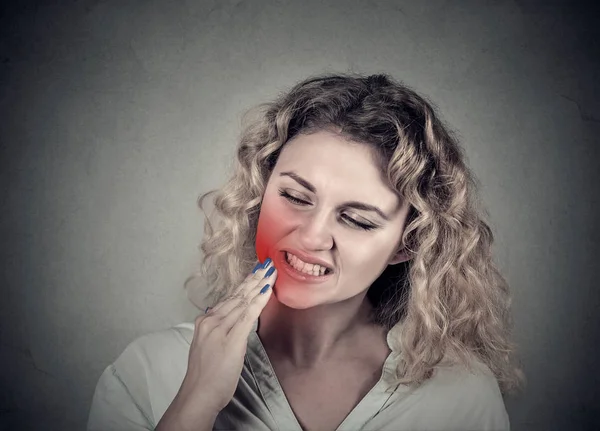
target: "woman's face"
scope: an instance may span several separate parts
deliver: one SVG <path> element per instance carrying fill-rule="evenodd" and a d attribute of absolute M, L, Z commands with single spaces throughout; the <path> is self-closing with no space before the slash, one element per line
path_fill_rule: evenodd
<path fill-rule="evenodd" d="M 285 144 L 267 184 L 262 202 L 257 231 L 256 248 L 258 258 L 263 261 L 270 256 L 278 270 L 277 280 L 273 289 L 278 301 L 290 307 L 300 309 L 343 301 L 365 291 L 388 265 L 407 260 L 403 253 L 397 253 L 410 204 L 401 201 L 384 183 L 378 168 L 371 156 L 373 150 L 366 145 L 353 143 L 331 132 L 321 131 L 308 135 L 299 135 Z M 307 277 L 295 272 L 286 264 L 286 254 L 288 250 L 297 255 L 304 255 L 304 261 L 319 260 L 334 271 L 328 275 Z M 364 204 L 363 209 L 352 204 Z M 295 267 L 303 264 L 295 261 Z"/>

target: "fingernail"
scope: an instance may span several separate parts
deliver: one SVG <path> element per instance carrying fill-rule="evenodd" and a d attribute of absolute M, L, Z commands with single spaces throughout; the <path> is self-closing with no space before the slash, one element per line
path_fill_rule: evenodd
<path fill-rule="evenodd" d="M 271 284 L 267 284 L 261 289 L 260 294 L 262 294 L 266 293 L 266 292 L 268 289 L 270 285 Z"/>
<path fill-rule="evenodd" d="M 262 268 L 262 264 L 259 262 L 254 268 L 252 272 L 253 273 L 255 273 L 258 269 Z"/>
<path fill-rule="evenodd" d="M 275 267 L 271 267 L 267 272 L 264 277 L 265 278 L 270 277 L 268 276 L 272 275 L 275 270 Z"/>
<path fill-rule="evenodd" d="M 268 265 L 273 261 L 269 258 L 267 258 L 262 266 L 263 269 L 268 267 Z"/>

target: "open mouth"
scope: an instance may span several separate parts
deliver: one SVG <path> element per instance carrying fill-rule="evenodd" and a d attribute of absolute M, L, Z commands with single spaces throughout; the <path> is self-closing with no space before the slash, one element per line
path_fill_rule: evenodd
<path fill-rule="evenodd" d="M 332 269 L 327 267 L 316 264 L 308 264 L 303 262 L 298 258 L 294 255 L 288 252 L 284 252 L 284 259 L 288 265 L 298 272 L 304 275 L 316 277 L 325 276 L 330 274 L 333 272 Z"/>

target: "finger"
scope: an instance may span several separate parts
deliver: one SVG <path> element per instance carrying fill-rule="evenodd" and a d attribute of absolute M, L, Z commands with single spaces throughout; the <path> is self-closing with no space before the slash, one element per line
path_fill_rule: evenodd
<path fill-rule="evenodd" d="M 271 297 L 273 290 L 271 285 L 264 294 L 258 294 L 250 303 L 245 312 L 238 316 L 232 327 L 228 333 L 228 339 L 233 343 L 243 343 L 248 337 L 254 325 L 254 323 L 259 317 Z"/>
<path fill-rule="evenodd" d="M 212 307 L 206 307 L 203 314 L 197 316 L 195 323 L 197 336 L 201 337 L 211 332 L 215 327 L 220 326 L 222 320 L 231 310 L 240 305 L 244 308 L 248 306 L 250 300 L 247 297 L 252 288 L 257 286 L 273 266 L 271 259 L 268 259 L 265 266 L 259 262 L 254 269 L 238 287 L 234 293 L 226 297 L 217 304 Z"/>
<path fill-rule="evenodd" d="M 273 284 L 276 276 L 276 271 L 275 267 L 272 267 L 260 273 L 261 278 L 253 278 L 248 290 L 240 292 L 225 303 L 218 310 L 214 311 L 216 315 L 223 319 L 229 316 L 235 310 L 247 308 L 250 302 L 260 291 L 266 284 Z M 264 272 L 264 277 L 261 273 Z"/>
<path fill-rule="evenodd" d="M 230 296 L 227 297 L 213 308 L 210 310 L 210 314 L 224 317 L 226 315 L 234 308 L 238 305 L 240 301 L 245 301 L 246 296 L 250 295 L 252 290 L 257 287 L 259 283 L 262 283 L 265 276 L 273 265 L 272 262 L 265 268 L 260 268 L 253 274 L 251 273 Z"/>
<path fill-rule="evenodd" d="M 250 295 L 239 302 L 237 306 L 231 309 L 227 315 L 222 318 L 221 325 L 223 330 L 229 332 L 233 326 L 237 324 L 240 319 L 253 318 L 252 322 L 259 316 L 253 317 L 253 312 L 254 310 L 253 305 L 256 301 L 261 302 L 261 298 L 265 296 L 268 292 L 272 290 L 272 286 L 275 284 L 277 276 L 277 271 L 275 270 L 272 274 L 257 285 L 256 289 L 253 290 Z M 269 287 L 266 292 L 262 294 L 259 292 L 269 283 Z M 262 308 L 260 308 L 259 313 Z"/>
<path fill-rule="evenodd" d="M 263 278 L 247 296 L 237 296 L 219 304 L 219 311 L 210 310 L 210 314 L 198 316 L 196 320 L 196 330 L 195 336 L 200 339 L 206 336 L 217 328 L 225 334 L 228 334 L 241 317 L 244 323 L 250 317 L 250 326 L 242 330 L 243 334 L 245 331 L 247 337 L 251 329 L 254 322 L 266 304 L 267 298 L 264 303 L 259 309 L 256 315 L 251 307 L 256 298 L 266 296 L 270 297 L 272 288 L 275 283 L 277 276 L 277 271 L 275 267 L 272 267 L 272 271 L 268 276 Z M 263 289 L 268 285 L 267 291 Z"/>
<path fill-rule="evenodd" d="M 229 293 L 225 299 L 227 300 L 239 295 L 242 291 L 243 292 L 250 290 L 264 275 L 272 263 L 270 259 L 265 262 L 266 266 L 260 262 L 258 262 L 253 271 L 247 275 L 245 279 L 236 287 Z M 225 302 L 224 300 L 219 302 Z"/>
<path fill-rule="evenodd" d="M 241 284 L 234 290 L 233 294 L 236 294 L 242 291 L 247 291 L 253 288 L 253 285 L 261 280 L 270 267 L 274 265 L 271 259 L 267 258 L 264 263 L 258 262 L 259 265 L 250 273 L 247 276 Z"/>

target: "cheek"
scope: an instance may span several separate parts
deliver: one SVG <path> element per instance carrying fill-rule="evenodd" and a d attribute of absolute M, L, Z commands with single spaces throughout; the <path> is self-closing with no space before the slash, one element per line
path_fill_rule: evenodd
<path fill-rule="evenodd" d="M 255 248 L 258 259 L 262 262 L 268 257 L 274 258 L 268 255 L 277 243 L 285 234 L 289 230 L 288 225 L 292 226 L 293 222 L 290 217 L 283 217 L 284 209 L 273 205 L 266 205 L 263 203 L 260 214 L 257 227 Z"/>
<path fill-rule="evenodd" d="M 361 241 L 359 246 L 355 243 L 346 247 L 347 255 L 352 262 L 352 267 L 356 269 L 359 273 L 367 274 L 370 276 L 374 273 L 379 273 L 384 270 L 388 263 L 390 255 L 394 252 L 394 245 L 387 239 L 378 240 L 372 239 L 371 241 L 367 240 Z"/>
<path fill-rule="evenodd" d="M 268 222 L 262 217 L 261 217 L 258 224 L 255 244 L 256 254 L 259 261 L 262 262 L 267 258 L 268 251 L 274 239 L 272 234 L 267 227 L 268 226 L 272 225 L 272 222 Z"/>

